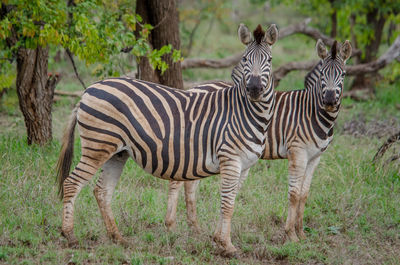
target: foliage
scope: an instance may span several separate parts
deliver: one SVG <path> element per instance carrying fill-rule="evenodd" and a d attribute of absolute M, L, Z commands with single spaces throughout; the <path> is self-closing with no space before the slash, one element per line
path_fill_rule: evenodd
<path fill-rule="evenodd" d="M 74 3 L 70 5 L 64 0 L 39 0 L 35 1 L 27 0 L 10 0 L 1 2 L 3 7 L 8 6 L 12 10 L 0 19 L 0 49 L 2 53 L 1 68 L 2 86 L 13 76 L 3 73 L 4 67 L 15 59 L 16 51 L 21 47 L 33 49 L 38 46 L 54 46 L 68 49 L 87 65 L 97 63 L 101 65 L 95 73 L 99 76 L 119 75 L 115 68 L 113 57 L 118 56 L 124 47 L 132 47 L 131 53 L 137 58 L 141 56 L 152 56 L 153 67 L 163 69 L 168 66 L 161 59 L 162 55 L 173 51 L 169 48 L 163 48 L 158 51 L 152 51 L 146 40 L 153 26 L 147 24 L 143 26 L 137 38 L 134 34 L 137 24 L 141 24 L 142 18 L 134 13 L 134 6 L 128 1 L 120 1 L 116 2 L 106 0 L 68 1 Z M 10 47 L 10 40 L 14 41 Z"/>
<path fill-rule="evenodd" d="M 180 18 L 180 29 L 182 42 L 182 46 L 183 54 L 187 56 L 193 44 L 193 39 L 195 34 L 198 29 L 199 25 L 205 22 L 209 23 L 208 28 L 210 30 L 216 20 L 223 24 L 228 22 L 224 22 L 229 15 L 229 9 L 230 1 L 224 0 L 220 0 L 216 1 L 212 0 L 200 0 L 198 1 L 193 1 L 181 4 L 179 8 Z M 208 36 L 202 36 L 205 38 Z"/>
<path fill-rule="evenodd" d="M 131 244 L 128 248 L 117 245 L 107 238 L 104 224 L 92 191 L 96 177 L 81 191 L 76 203 L 75 230 L 81 246 L 76 249 L 67 248 L 65 239 L 60 236 L 62 204 L 57 197 L 54 168 L 59 154 L 60 142 L 66 119 L 79 99 L 66 97 L 59 100 L 53 106 L 54 141 L 45 147 L 28 146 L 24 140 L 24 121 L 18 113 L 16 91 L 9 92 L 1 99 L 0 108 L 0 231 L 0 264 L 230 264 L 355 264 L 361 262 L 369 264 L 399 264 L 398 250 L 400 246 L 400 189 L 399 164 L 394 162 L 386 167 L 370 165 L 370 160 L 384 139 L 350 136 L 343 133 L 343 124 L 363 113 L 370 119 L 386 120 L 395 117 L 400 120 L 397 104 L 400 93 L 398 80 L 394 84 L 380 82 L 375 100 L 361 103 L 346 99 L 340 112 L 333 142 L 323 156 L 315 173 L 305 212 L 305 229 L 308 239 L 300 243 L 284 243 L 284 228 L 287 211 L 287 161 L 261 161 L 254 166 L 236 199 L 232 228 L 232 241 L 243 253 L 240 258 L 228 260 L 216 255 L 211 237 L 219 216 L 220 199 L 219 194 L 219 177 L 211 177 L 201 181 L 197 195 L 199 223 L 202 231 L 197 235 L 190 232 L 186 220 L 184 201 L 181 193 L 178 205 L 176 232 L 167 232 L 163 222 L 166 210 L 167 192 L 167 182 L 148 175 L 131 160 L 127 163 L 113 197 L 112 206 L 118 226 L 125 237 Z M 193 56 L 215 58 L 228 56 L 243 49 L 234 32 L 236 24 L 228 35 L 217 23 L 203 44 L 193 47 Z M 280 40 L 273 48 L 273 68 L 290 61 L 316 59 L 315 41 L 300 35 Z M 230 79 L 230 69 L 191 69 L 186 71 L 186 80 Z M 59 85 L 60 89 L 71 91 L 82 90 L 73 77 L 71 64 L 62 62 L 55 66 L 64 76 Z M 292 72 L 280 84 L 278 90 L 299 89 L 303 87 L 304 72 Z M 271 14 L 272 20 L 287 18 L 286 11 L 278 7 Z M 78 162 L 80 146 L 77 140 L 74 166 Z M 107 9 L 113 9 L 114 1 L 108 1 Z M 253 21 L 258 24 L 261 19 L 258 15 Z M 120 5 L 121 1 L 115 1 L 116 6 Z M 78 61 L 78 69 L 83 64 Z M 243 6 L 244 11 L 252 12 Z M 81 73 L 89 75 L 87 70 Z"/>
<path fill-rule="evenodd" d="M 153 49 L 148 56 L 150 63 L 157 69 L 161 71 L 162 75 L 168 67 L 168 64 L 161 59 L 164 54 L 168 54 L 172 52 L 172 56 L 173 62 L 176 62 L 181 60 L 181 56 L 179 50 L 172 49 L 172 45 L 170 44 L 164 46 L 158 50 L 157 49 Z"/>
<path fill-rule="evenodd" d="M 15 70 L 13 70 L 12 64 L 7 60 L 6 60 L 1 63 L 0 64 L 0 93 L 1 93 L 3 89 L 11 87 L 15 79 L 16 75 Z M 2 52 L 3 51 L 0 51 L 0 55 Z"/>
<path fill-rule="evenodd" d="M 335 0 L 309 0 L 305 1 L 297 0 L 284 0 L 283 3 L 287 5 L 296 6 L 300 12 L 313 18 L 313 22 L 315 25 L 326 33 L 330 32 L 332 26 L 330 18 L 333 13 L 337 12 L 337 26 L 339 39 L 352 39 L 352 33 L 355 36 L 358 47 L 365 53 L 365 48 L 375 37 L 375 33 L 374 24 L 368 22 L 367 16 L 373 17 L 377 19 L 383 17 L 387 24 L 391 23 L 399 24 L 400 20 L 400 7 L 396 1 L 377 0 L 373 1 L 365 0 L 341 1 Z M 391 33 L 391 39 L 394 40 L 400 33 L 398 26 L 396 31 Z M 350 16 L 354 16 L 355 20 L 353 29 L 350 22 Z M 275 6 L 283 2 L 282 1 L 273 0 L 272 2 Z"/>

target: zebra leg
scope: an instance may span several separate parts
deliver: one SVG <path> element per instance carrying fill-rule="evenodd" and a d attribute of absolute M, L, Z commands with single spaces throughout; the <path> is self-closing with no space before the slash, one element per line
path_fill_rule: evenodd
<path fill-rule="evenodd" d="M 198 224 L 197 218 L 196 203 L 196 190 L 198 186 L 200 180 L 195 180 L 193 181 L 185 181 L 184 183 L 185 195 L 185 199 L 187 212 L 187 216 L 188 224 L 192 230 L 193 232 L 198 233 L 200 232 L 200 228 Z"/>
<path fill-rule="evenodd" d="M 105 224 L 108 236 L 116 243 L 120 243 L 124 245 L 128 245 L 127 241 L 122 237 L 116 225 L 114 217 L 112 212 L 111 205 L 112 196 L 121 174 L 124 166 L 129 156 L 128 152 L 124 151 L 118 153 L 113 156 L 104 164 L 102 168 L 102 172 L 96 185 L 93 192 L 95 196 L 101 213 Z"/>
<path fill-rule="evenodd" d="M 180 190 L 183 185 L 183 181 L 170 181 L 169 184 L 168 198 L 167 207 L 167 211 L 165 223 L 166 226 L 168 231 L 174 231 L 176 227 L 176 214 L 178 201 L 179 193 Z"/>
<path fill-rule="evenodd" d="M 320 160 L 320 156 L 317 157 L 312 160 L 308 161 L 304 178 L 300 195 L 300 200 L 297 212 L 296 231 L 300 239 L 304 239 L 307 237 L 306 236 L 303 230 L 303 220 L 305 204 L 309 194 L 309 190 L 313 175 L 314 172 Z"/>
<path fill-rule="evenodd" d="M 289 151 L 288 159 L 289 161 L 289 188 L 288 192 L 289 204 L 288 214 L 285 226 L 285 231 L 288 236 L 290 241 L 296 242 L 300 241 L 295 232 L 295 223 L 297 219 L 297 211 L 300 199 L 300 194 L 302 186 L 303 178 L 305 174 L 307 163 L 307 155 L 305 151 L 301 149 L 293 150 L 293 149 Z"/>
<path fill-rule="evenodd" d="M 235 199 L 239 189 L 241 172 L 239 163 L 233 164 L 221 163 L 221 167 L 220 171 L 221 177 L 221 210 L 220 219 L 217 225 L 213 238 L 216 243 L 218 247 L 222 249 L 221 255 L 230 257 L 236 255 L 236 249 L 231 241 L 231 219 L 234 211 L 234 207 Z"/>
<path fill-rule="evenodd" d="M 238 189 L 239 189 L 239 191 L 242 186 L 248 175 L 250 168 L 242 172 L 239 180 L 239 184 Z"/>
<path fill-rule="evenodd" d="M 97 159 L 95 160 L 87 158 L 89 157 L 82 156 L 80 161 L 75 168 L 68 177 L 64 180 L 63 185 L 64 196 L 63 197 L 63 208 L 62 235 L 67 239 L 69 247 L 75 247 L 78 243 L 73 231 L 74 221 L 74 204 L 76 199 L 78 195 L 81 190 L 93 176 L 102 165 L 98 162 L 102 160 Z"/>

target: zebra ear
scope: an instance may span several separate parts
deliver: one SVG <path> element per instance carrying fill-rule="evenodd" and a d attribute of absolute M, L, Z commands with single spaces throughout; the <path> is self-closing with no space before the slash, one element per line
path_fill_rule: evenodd
<path fill-rule="evenodd" d="M 243 44 L 248 45 L 251 41 L 251 34 L 247 26 L 242 23 L 239 26 L 238 31 L 238 35 L 240 40 Z"/>
<path fill-rule="evenodd" d="M 316 50 L 318 55 L 321 59 L 325 59 L 328 53 L 327 52 L 327 47 L 326 49 L 325 45 L 321 39 L 318 39 L 318 40 L 316 44 Z"/>
<path fill-rule="evenodd" d="M 271 46 L 277 41 L 278 37 L 278 30 L 275 24 L 272 24 L 268 29 L 266 33 L 265 32 L 264 40 Z"/>
<path fill-rule="evenodd" d="M 352 52 L 352 47 L 349 41 L 347 39 L 341 46 L 340 50 L 340 54 L 344 62 L 346 62 L 347 59 L 351 56 Z"/>

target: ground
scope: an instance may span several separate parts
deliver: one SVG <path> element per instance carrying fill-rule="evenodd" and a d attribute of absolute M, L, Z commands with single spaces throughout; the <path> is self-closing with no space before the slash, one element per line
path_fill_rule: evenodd
<path fill-rule="evenodd" d="M 344 99 L 335 131 L 334 141 L 322 157 L 313 179 L 310 196 L 306 205 L 304 229 L 308 238 L 300 243 L 285 242 L 284 225 L 287 213 L 287 161 L 259 161 L 252 169 L 236 200 L 232 226 L 232 243 L 241 250 L 239 259 L 225 259 L 216 254 L 211 238 L 219 213 L 219 176 L 211 177 L 201 181 L 198 193 L 198 216 L 201 229 L 200 234 L 192 234 L 186 223 L 184 199 L 179 200 L 177 231 L 168 233 L 164 224 L 167 195 L 167 182 L 153 177 L 143 171 L 132 161 L 128 162 L 115 192 L 112 206 L 120 231 L 131 244 L 127 248 L 113 243 L 107 238 L 105 228 L 92 192 L 96 178 L 81 191 L 76 203 L 75 231 L 79 241 L 79 247 L 75 249 L 67 248 L 65 239 L 60 236 L 62 204 L 57 195 L 55 165 L 58 158 L 61 135 L 67 119 L 77 99 L 64 97 L 55 102 L 53 116 L 54 140 L 45 147 L 27 145 L 23 118 L 19 111 L 15 90 L 11 90 L 0 99 L 0 263 L 7 264 L 400 264 L 400 186 L 399 161 L 372 164 L 372 159 L 379 147 L 390 134 L 399 130 L 400 119 L 399 102 L 400 94 L 398 82 L 384 78 L 376 84 L 376 98 L 365 102 L 356 102 L 349 99 Z M 194 56 L 215 58 L 222 57 L 243 49 L 234 31 L 222 33 L 214 26 L 205 45 L 200 36 L 193 50 Z M 316 59 L 315 42 L 305 37 L 295 36 L 277 42 L 273 49 L 273 68 L 287 61 Z M 82 89 L 74 77 L 71 66 L 67 61 L 51 65 L 51 70 L 62 73 L 62 80 L 56 89 L 67 91 L 77 91 Z M 219 70 L 193 69 L 184 71 L 184 80 L 193 81 L 215 79 L 229 80 L 230 69 Z M 298 72 L 289 74 L 280 84 L 278 90 L 301 89 L 305 72 Z M 88 84 L 97 79 L 89 76 L 84 64 L 80 63 L 79 68 Z M 395 145 L 382 160 L 399 151 L 399 145 Z M 75 143 L 75 165 L 79 156 L 79 139 Z M 254 26 L 258 23 L 250 20 L 249 25 Z M 215 36 L 221 36 L 221 41 L 215 41 Z M 199 33 L 208 31 L 206 25 Z M 346 79 L 347 90 L 351 78 Z"/>

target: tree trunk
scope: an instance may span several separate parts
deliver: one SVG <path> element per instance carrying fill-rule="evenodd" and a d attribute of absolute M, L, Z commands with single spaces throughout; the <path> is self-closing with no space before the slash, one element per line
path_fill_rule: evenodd
<path fill-rule="evenodd" d="M 355 13 L 351 13 L 349 20 L 350 20 L 350 33 L 351 37 L 352 49 L 358 49 L 358 43 L 355 32 L 356 20 L 356 15 Z M 359 64 L 360 62 L 362 53 L 360 53 L 351 57 L 354 59 L 354 64 Z"/>
<path fill-rule="evenodd" d="M 330 37 L 332 38 L 336 38 L 337 32 L 337 12 L 335 8 L 331 16 L 331 23 L 332 25 Z"/>
<path fill-rule="evenodd" d="M 373 26 L 374 32 L 374 39 L 370 41 L 370 42 L 365 48 L 365 57 L 360 59 L 360 63 L 368 63 L 375 60 L 378 52 L 382 37 L 383 30 L 386 20 L 383 16 L 379 14 L 377 8 L 367 14 L 367 24 Z M 373 84 L 377 77 L 377 73 L 373 74 L 367 75 L 364 74 L 356 76 L 354 80 L 352 85 L 351 90 L 363 89 L 367 89 L 370 93 L 374 92 Z"/>
<path fill-rule="evenodd" d="M 179 25 L 178 12 L 175 0 L 138 0 L 136 4 L 136 13 L 142 17 L 144 23 L 152 24 L 154 27 L 149 37 L 149 41 L 153 49 L 159 49 L 165 45 L 171 44 L 173 48 L 179 50 L 180 48 Z M 182 72 L 180 62 L 173 63 L 171 54 L 167 54 L 162 58 L 169 66 L 163 75 L 159 70 L 154 71 L 151 66 L 147 58 L 140 58 L 138 66 L 138 78 L 145 80 L 154 82 L 176 88 L 183 89 Z M 140 29 L 142 28 L 138 27 L 137 35 Z"/>
<path fill-rule="evenodd" d="M 17 55 L 17 74 L 16 85 L 19 101 L 20 108 L 23 114 L 27 131 L 28 144 L 37 143 L 35 144 L 43 145 L 49 142 L 52 138 L 52 117 L 51 112 L 54 93 L 54 89 L 58 80 L 58 76 L 51 76 L 48 79 L 47 69 L 48 71 L 48 47 L 38 47 L 34 49 L 19 48 Z"/>
<path fill-rule="evenodd" d="M 331 18 L 331 30 L 330 37 L 332 38 L 336 38 L 337 32 L 337 10 L 335 6 L 335 0 L 329 0 L 331 7 L 332 11 Z"/>

